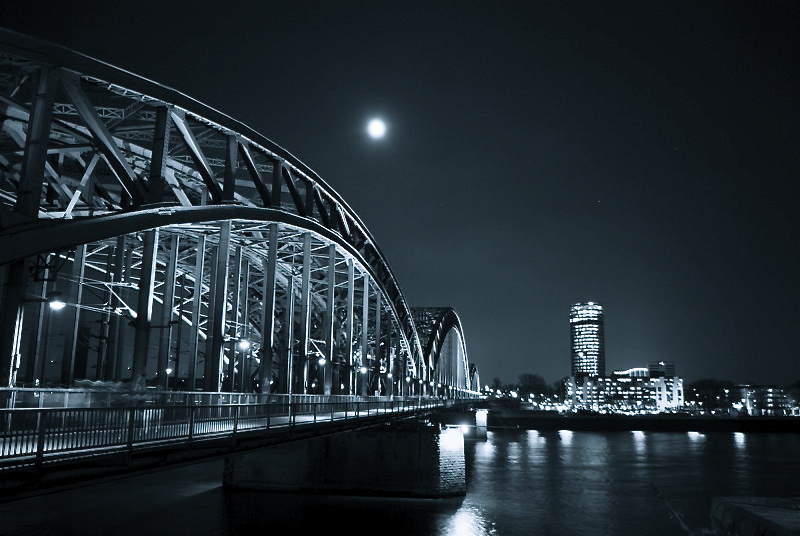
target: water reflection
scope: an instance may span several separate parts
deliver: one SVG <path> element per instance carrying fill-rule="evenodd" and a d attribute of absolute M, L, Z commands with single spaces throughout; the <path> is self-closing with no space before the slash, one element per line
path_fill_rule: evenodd
<path fill-rule="evenodd" d="M 642 457 L 646 455 L 646 437 L 644 431 L 633 431 L 632 434 L 634 442 L 634 447 L 637 457 Z"/>
<path fill-rule="evenodd" d="M 494 524 L 486 520 L 483 516 L 478 506 L 471 503 L 464 503 L 459 509 L 448 521 L 441 532 L 441 536 L 488 536 L 497 534 Z"/>
<path fill-rule="evenodd" d="M 709 528 L 711 502 L 715 496 L 796 496 L 800 472 L 800 434 L 763 434 L 639 432 L 571 432 L 514 430 L 488 433 L 485 441 L 466 441 L 467 495 L 459 498 L 435 499 L 292 494 L 225 490 L 220 483 L 223 466 L 221 460 L 120 479 L 0 505 L 4 534 L 87 536 L 99 535 L 188 534 L 195 536 L 326 533 L 342 529 L 351 536 L 379 534 L 383 536 L 605 536 L 677 536 L 685 533 L 670 512 L 666 500 L 682 514 L 686 524 L 696 531 Z M 385 477 L 377 470 L 374 479 Z"/>
<path fill-rule="evenodd" d="M 495 444 L 490 441 L 485 441 L 481 442 L 473 443 L 475 455 L 485 458 L 491 457 L 494 453 L 496 449 Z"/>
<path fill-rule="evenodd" d="M 689 526 L 698 531 L 708 528 L 712 497 L 731 494 L 756 495 L 760 490 L 765 496 L 792 489 L 794 477 L 800 476 L 800 463 L 791 453 L 792 445 L 800 448 L 800 438 L 793 436 L 778 445 L 767 434 L 689 433 L 653 432 L 579 432 L 561 431 L 523 431 L 489 435 L 487 442 L 496 446 L 492 450 L 477 442 L 473 449 L 488 455 L 477 457 L 470 467 L 473 475 L 460 515 L 468 515 L 472 527 L 482 527 L 475 535 L 482 535 L 493 529 L 499 534 L 592 535 L 676 535 L 684 532 L 672 514 L 671 506 L 682 513 Z M 772 452 L 772 458 L 764 457 L 761 466 L 752 466 L 754 452 L 747 452 L 753 441 Z M 768 483 L 777 476 L 780 482 Z"/>
<path fill-rule="evenodd" d="M 537 444 L 542 441 L 543 441 L 543 437 L 538 430 L 528 430 L 526 433 L 527 437 L 527 441 L 532 444 Z"/>
<path fill-rule="evenodd" d="M 409 536 L 413 534 L 447 535 L 466 534 L 482 535 L 487 533 L 483 528 L 485 522 L 472 507 L 463 508 L 463 497 L 437 500 L 389 497 L 370 497 L 247 491 L 232 491 L 224 491 L 225 519 L 224 525 L 228 530 L 215 534 L 297 534 L 328 533 L 333 526 L 342 526 L 348 534 L 369 534 L 378 533 L 389 536 Z"/>
<path fill-rule="evenodd" d="M 702 433 L 694 431 L 690 431 L 686 433 L 688 437 L 692 442 L 696 442 L 704 439 L 705 435 Z"/>
<path fill-rule="evenodd" d="M 751 457 L 748 452 L 748 439 L 746 434 L 739 432 L 733 433 L 733 442 L 736 456 L 733 466 L 732 476 L 736 481 L 736 485 L 744 487 L 750 486 L 753 472 Z"/>

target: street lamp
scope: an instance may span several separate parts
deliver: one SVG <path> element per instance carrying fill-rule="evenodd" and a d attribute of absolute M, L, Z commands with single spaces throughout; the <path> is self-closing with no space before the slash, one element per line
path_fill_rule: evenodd
<path fill-rule="evenodd" d="M 51 310 L 59 311 L 66 307 L 66 303 L 60 297 L 60 293 L 55 292 L 50 294 L 48 300 L 49 306 Z"/>

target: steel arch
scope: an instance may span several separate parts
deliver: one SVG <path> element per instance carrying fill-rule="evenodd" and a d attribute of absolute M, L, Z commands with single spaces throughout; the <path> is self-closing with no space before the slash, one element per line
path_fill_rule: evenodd
<path fill-rule="evenodd" d="M 433 371 L 430 382 L 430 386 L 449 396 L 462 397 L 466 393 L 479 391 L 479 381 L 476 368 L 469 361 L 462 325 L 457 313 L 452 307 L 420 308 L 416 307 L 412 309 L 420 338 L 423 342 L 423 356 Z"/>
<path fill-rule="evenodd" d="M 227 275 L 237 245 L 247 244 L 246 261 L 235 269 L 249 271 L 270 254 L 269 232 L 280 234 L 286 248 L 330 248 L 328 258 L 304 263 L 303 285 L 314 287 L 311 271 L 333 266 L 331 288 L 336 288 L 337 264 L 349 262 L 362 281 L 363 308 L 374 311 L 376 332 L 380 332 L 381 313 L 388 314 L 398 337 L 398 354 L 403 354 L 405 374 L 428 381 L 433 364 L 425 359 L 413 316 L 390 266 L 360 218 L 330 186 L 288 151 L 241 123 L 177 91 L 76 52 L 0 28 L 0 274 L 5 282 L 0 330 L 1 368 L 12 374 L 19 361 L 22 316 L 25 308 L 27 271 L 53 279 L 61 267 L 70 265 L 75 273 L 86 268 L 85 257 L 92 248 L 131 257 L 125 269 L 137 274 L 139 289 L 147 288 L 168 321 L 177 313 L 167 303 L 187 305 L 174 295 L 176 282 L 167 280 L 182 275 L 198 289 L 211 289 L 224 276 L 203 274 L 192 279 L 193 261 L 202 266 L 205 245 L 231 244 L 221 265 Z M 135 307 L 126 306 L 136 325 L 136 337 L 147 337 L 154 322 L 142 320 Z M 225 310 L 220 321 L 224 328 L 235 296 L 224 294 Z M 288 282 L 282 262 L 273 260 L 277 278 Z M 308 287 L 300 299 L 325 301 Z M 164 280 L 156 282 L 146 271 L 162 270 Z M 180 246 L 183 239 L 197 249 L 193 256 Z M 107 292 L 109 304 L 121 301 L 112 289 Z M 115 284 L 110 269 L 95 271 Z M 45 299 L 46 281 L 41 284 L 39 302 Z M 243 291 L 242 304 L 255 297 Z M 137 246 L 126 252 L 126 240 Z M 228 336 L 207 330 L 204 335 Z M 311 314 L 305 301 L 303 315 Z M 372 340 L 375 349 L 384 342 Z M 39 312 L 39 331 L 44 316 Z M 118 315 L 119 304 L 110 312 Z M 195 327 L 202 316 L 198 310 Z"/>

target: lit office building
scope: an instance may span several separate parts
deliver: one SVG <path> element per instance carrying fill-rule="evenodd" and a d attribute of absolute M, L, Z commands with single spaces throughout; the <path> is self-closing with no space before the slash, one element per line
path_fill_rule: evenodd
<path fill-rule="evenodd" d="M 789 408 L 789 402 L 784 390 L 774 385 L 753 385 L 745 384 L 743 385 L 736 385 L 733 389 L 734 399 L 738 399 L 742 402 L 736 402 L 732 405 L 738 410 L 754 416 L 781 416 L 792 412 Z"/>
<path fill-rule="evenodd" d="M 670 411 L 678 409 L 684 406 L 683 379 L 676 377 L 651 377 L 647 368 L 635 368 L 623 371 L 614 371 L 610 377 L 570 377 L 565 379 L 563 385 L 566 403 L 573 409 L 581 409 L 605 412 L 645 412 L 649 413 Z"/>
<path fill-rule="evenodd" d="M 571 339 L 572 377 L 591 376 L 605 376 L 604 327 L 603 306 L 593 302 L 574 304 L 570 311 L 570 329 Z"/>

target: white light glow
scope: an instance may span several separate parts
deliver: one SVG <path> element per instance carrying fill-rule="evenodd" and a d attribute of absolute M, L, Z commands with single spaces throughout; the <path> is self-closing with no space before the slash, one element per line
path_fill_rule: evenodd
<path fill-rule="evenodd" d="M 371 138 L 376 139 L 380 139 L 385 135 L 386 131 L 386 124 L 382 120 L 378 119 L 372 119 L 368 124 L 367 131 Z"/>
<path fill-rule="evenodd" d="M 61 310 L 66 306 L 65 302 L 59 299 L 55 298 L 50 301 L 49 304 L 50 309 L 55 310 Z"/>
<path fill-rule="evenodd" d="M 704 439 L 704 434 L 694 431 L 688 431 L 687 434 L 690 440 L 694 442 Z"/>
<path fill-rule="evenodd" d="M 460 428 L 446 428 L 440 432 L 439 443 L 443 451 L 459 451 L 463 452 L 464 444 L 464 439 Z"/>
<path fill-rule="evenodd" d="M 487 525 L 487 521 L 481 516 L 481 509 L 476 505 L 466 504 L 461 506 L 458 510 L 448 521 L 448 530 L 444 533 L 449 534 L 486 534 L 485 526 Z"/>
<path fill-rule="evenodd" d="M 477 409 L 475 415 L 476 426 L 483 427 L 487 426 L 488 416 L 488 409 Z"/>
<path fill-rule="evenodd" d="M 638 455 L 646 455 L 646 437 L 644 431 L 633 431 L 634 447 Z"/>

